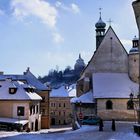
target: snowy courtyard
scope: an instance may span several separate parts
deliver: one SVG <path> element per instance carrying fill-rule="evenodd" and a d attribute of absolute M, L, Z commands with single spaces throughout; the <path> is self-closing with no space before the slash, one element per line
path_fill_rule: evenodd
<path fill-rule="evenodd" d="M 58 133 L 55 129 L 53 129 L 37 132 L 26 133 L 10 132 L 0 132 L 0 139 L 3 140 L 91 140 L 89 139 L 98 140 L 138 140 L 140 139 L 137 135 L 133 133 L 133 123 L 125 122 L 117 122 L 116 125 L 116 131 L 114 132 L 112 132 L 111 127 L 111 122 L 105 122 L 104 124 L 104 128 L 103 132 L 99 132 L 98 130 L 98 126 L 86 126 L 88 125 L 82 126 L 82 128 L 75 131 L 70 130 L 70 128 L 58 129 Z M 59 131 L 64 131 L 65 129 L 65 132 L 61 132 Z M 53 133 L 48 133 L 51 132 Z"/>

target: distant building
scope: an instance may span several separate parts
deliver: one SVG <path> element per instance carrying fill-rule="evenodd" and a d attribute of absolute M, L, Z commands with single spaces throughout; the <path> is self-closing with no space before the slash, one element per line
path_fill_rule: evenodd
<path fill-rule="evenodd" d="M 123 45 L 119 39 L 111 26 L 110 25 L 106 33 L 105 30 L 106 24 L 102 20 L 100 15 L 99 21 L 95 24 L 96 30 L 96 50 L 88 64 L 83 71 L 77 83 L 77 94 L 78 98 L 71 99 L 71 101 L 75 106 L 79 108 L 79 104 L 81 109 L 77 111 L 82 110 L 83 116 L 87 114 L 94 114 L 99 116 L 105 120 L 109 120 L 113 119 L 118 120 L 136 120 L 136 113 L 134 109 L 135 107 L 131 100 L 129 95 L 132 93 L 136 95 L 138 94 L 138 84 L 137 84 L 139 77 L 139 60 L 138 43 L 138 39 L 135 37 L 132 42 L 133 45 L 132 48 L 128 54 Z"/>
<path fill-rule="evenodd" d="M 70 99 L 76 96 L 76 88 L 74 83 L 73 85 L 69 86 L 61 86 L 60 88 L 56 89 L 52 89 L 51 93 L 50 94 L 50 109 L 51 121 L 51 125 L 63 125 L 70 124 L 72 120 L 72 107 L 70 101 Z"/>
<path fill-rule="evenodd" d="M 77 59 L 75 64 L 74 67 L 75 72 L 79 72 L 79 73 L 84 69 L 85 65 L 84 61 L 81 57 L 81 54 L 79 54 L 79 58 Z"/>
<path fill-rule="evenodd" d="M 1 74 L 0 77 L 0 81 L 2 81 L 6 79 L 11 79 L 13 81 L 19 81 L 24 83 L 32 87 L 34 87 L 34 90 L 40 97 L 41 95 L 42 99 L 40 106 L 40 113 L 42 114 L 41 117 L 41 128 L 50 128 L 50 116 L 49 111 L 50 113 L 49 108 L 49 98 L 50 88 L 41 83 L 31 72 L 29 68 L 28 68 L 26 72 L 25 72 L 21 75 L 9 75 Z M 1 106 L 0 108 L 1 110 Z"/>
<path fill-rule="evenodd" d="M 14 81 L 11 79 L 6 79 L 2 81 L 0 81 L 0 129 L 3 129 L 5 126 L 5 129 L 9 130 L 13 130 L 16 129 L 19 131 L 23 129 L 23 130 L 27 130 L 28 128 L 32 131 L 37 131 L 41 129 L 41 121 L 40 106 L 40 102 L 42 98 L 34 91 L 34 87 L 31 86 L 20 81 Z"/>

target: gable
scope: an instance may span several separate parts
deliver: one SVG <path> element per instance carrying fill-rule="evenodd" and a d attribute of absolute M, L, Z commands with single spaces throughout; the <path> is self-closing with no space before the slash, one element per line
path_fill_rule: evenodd
<path fill-rule="evenodd" d="M 125 49 L 121 43 L 119 39 L 115 33 L 111 26 L 110 26 L 107 32 L 106 33 L 104 38 L 100 45 L 93 56 L 89 62 L 89 63 L 85 69 L 84 72 L 85 73 L 104 72 L 120 72 L 127 73 L 128 71 L 128 55 Z"/>

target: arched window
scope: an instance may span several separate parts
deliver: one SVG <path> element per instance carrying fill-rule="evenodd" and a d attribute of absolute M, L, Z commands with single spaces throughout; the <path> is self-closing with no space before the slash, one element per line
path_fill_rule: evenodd
<path fill-rule="evenodd" d="M 127 109 L 129 110 L 134 109 L 134 104 L 132 100 L 129 100 L 127 103 Z"/>
<path fill-rule="evenodd" d="M 111 100 L 108 100 L 106 103 L 106 109 L 113 109 L 113 104 Z"/>

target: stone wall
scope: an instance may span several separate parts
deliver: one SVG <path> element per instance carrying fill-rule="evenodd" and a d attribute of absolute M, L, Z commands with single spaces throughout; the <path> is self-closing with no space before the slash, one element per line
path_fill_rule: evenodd
<path fill-rule="evenodd" d="M 106 107 L 106 101 L 109 100 L 109 99 L 97 99 L 97 115 L 101 117 L 104 120 L 109 120 L 113 119 L 118 120 L 122 120 L 126 121 L 129 120 L 127 121 L 131 120 L 135 121 L 136 119 L 136 111 L 132 110 L 128 110 L 127 107 L 127 105 L 128 99 L 110 99 L 112 101 L 113 105 L 113 109 L 107 110 Z"/>
<path fill-rule="evenodd" d="M 71 98 L 69 97 L 51 97 L 50 100 L 50 108 L 51 120 L 51 124 L 55 125 L 62 124 L 69 124 L 71 123 L 72 107 L 70 101 Z"/>
<path fill-rule="evenodd" d="M 85 77 L 83 76 L 87 73 L 106 72 L 110 72 L 123 73 L 127 73 L 128 71 L 128 55 L 126 51 L 122 45 L 118 38 L 115 34 L 112 28 L 110 27 L 105 36 L 101 44 L 94 54 L 94 55 L 89 63 L 82 76 Z"/>
<path fill-rule="evenodd" d="M 129 57 L 129 75 L 130 77 L 133 81 L 138 83 L 139 78 L 138 80 L 139 74 L 139 54 L 138 53 L 136 54 L 130 54 Z"/>

